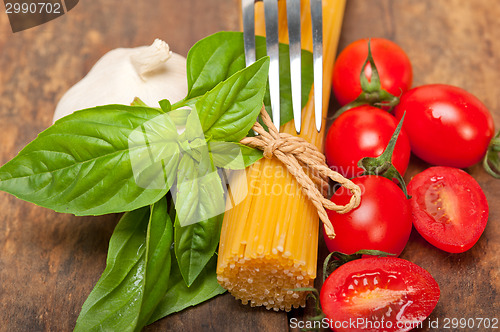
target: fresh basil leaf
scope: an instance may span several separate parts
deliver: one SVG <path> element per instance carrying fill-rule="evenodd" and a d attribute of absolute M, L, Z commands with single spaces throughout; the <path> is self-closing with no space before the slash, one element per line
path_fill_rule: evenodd
<path fill-rule="evenodd" d="M 184 132 L 180 135 L 181 147 L 183 151 L 191 155 L 195 160 L 199 161 L 201 157 L 202 151 L 206 153 L 208 148 L 202 126 L 197 112 L 191 111 L 187 117 Z"/>
<path fill-rule="evenodd" d="M 289 49 L 288 45 L 280 43 L 279 46 L 279 61 L 280 83 L 280 121 L 281 125 L 285 124 L 293 119 L 293 111 L 291 85 L 290 64 Z M 313 82 L 313 61 L 312 54 L 308 51 L 302 49 L 301 56 L 301 107 L 304 108 L 308 101 Z M 258 59 L 266 56 L 267 52 L 265 37 L 260 36 L 256 36 L 256 58 Z M 269 89 L 267 89 L 264 99 L 265 110 L 272 116 Z"/>
<path fill-rule="evenodd" d="M 212 160 L 215 166 L 226 169 L 244 169 L 263 157 L 262 151 L 237 143 L 231 142 L 209 141 L 208 145 Z"/>
<path fill-rule="evenodd" d="M 208 150 L 205 145 L 205 149 L 199 149 L 198 152 L 202 154 L 199 162 L 194 159 L 186 152 L 182 157 L 179 166 L 177 177 L 177 183 L 173 186 L 171 191 L 174 199 L 178 219 L 181 226 L 185 226 L 203 221 L 216 216 L 224 212 L 225 206 L 224 191 L 221 180 L 215 167 L 212 163 L 208 154 Z"/>
<path fill-rule="evenodd" d="M 138 331 L 148 322 L 155 309 L 166 293 L 169 279 L 171 263 L 171 255 L 170 248 L 173 238 L 173 228 L 172 223 L 167 213 L 167 200 L 163 198 L 151 207 L 144 207 L 124 214 L 117 226 L 110 240 L 106 269 L 85 302 L 76 324 L 75 331 L 100 331 L 105 330 Z"/>
<path fill-rule="evenodd" d="M 169 189 L 175 181 L 177 169 L 180 157 L 180 142 L 176 125 L 170 116 L 178 112 L 177 110 L 167 114 L 163 114 L 142 124 L 130 133 L 128 141 L 129 155 L 134 177 L 137 185 L 142 188 L 155 189 Z"/>
<path fill-rule="evenodd" d="M 196 305 L 206 301 L 220 294 L 222 294 L 227 291 L 220 286 L 217 280 L 216 270 L 217 260 L 217 255 L 213 255 L 210 260 L 193 283 L 188 287 L 185 283 L 176 260 L 172 260 L 171 274 L 169 280 L 169 288 L 165 295 L 158 305 L 155 311 L 151 317 L 148 324 L 152 323 L 173 313 L 178 312 L 188 307 Z"/>
<path fill-rule="evenodd" d="M 141 305 L 141 301 L 131 301 L 136 294 L 138 287 L 133 278 L 146 268 L 144 257 L 146 249 L 146 241 L 147 227 L 149 220 L 149 207 L 144 207 L 124 214 L 114 231 L 111 237 L 108 252 L 106 268 L 101 277 L 85 302 L 80 313 L 75 327 L 75 331 L 97 330 L 101 327 L 116 324 L 118 328 L 123 328 L 120 323 L 120 315 L 128 320 L 124 329 L 131 325 L 136 326 Z M 116 304 L 112 306 L 115 299 Z"/>
<path fill-rule="evenodd" d="M 207 37 L 199 41 L 189 50 L 186 61 L 187 71 L 188 94 L 186 100 L 201 96 L 232 75 L 245 67 L 244 49 L 242 33 L 236 32 L 218 32 Z"/>
<path fill-rule="evenodd" d="M 196 99 L 214 88 L 218 84 L 245 67 L 243 36 L 242 32 L 229 32 L 225 31 L 213 34 L 197 42 L 189 51 L 187 59 L 188 96 L 177 105 L 192 105 Z M 289 62 L 289 50 L 287 44 L 280 44 L 279 48 L 280 56 L 280 75 L 281 125 L 293 119 Z M 311 52 L 303 50 L 301 70 L 302 76 L 302 108 L 307 103 L 313 82 L 312 57 Z M 259 59 L 266 55 L 265 37 L 256 36 L 256 58 Z M 264 103 L 268 112 L 270 111 L 269 89 L 267 88 Z"/>
<path fill-rule="evenodd" d="M 171 102 L 166 99 L 164 99 L 159 101 L 159 106 L 160 104 L 161 110 L 165 113 L 170 112 L 171 110 Z"/>
<path fill-rule="evenodd" d="M 176 218 L 174 230 L 175 236 L 174 246 L 175 252 L 180 271 L 186 285 L 190 288 L 196 280 L 200 277 L 200 274 L 215 252 L 219 241 L 222 222 L 223 214 L 219 215 L 197 223 L 182 227 Z"/>
<path fill-rule="evenodd" d="M 245 166 L 246 167 L 250 166 L 251 165 L 262 158 L 263 156 L 263 151 L 243 145 L 238 143 L 235 143 L 241 148 L 241 152 L 244 160 Z"/>
<path fill-rule="evenodd" d="M 171 192 L 174 201 L 177 214 L 175 232 L 175 253 L 180 265 L 181 271 L 188 285 L 191 285 L 215 251 L 218 243 L 221 222 L 218 216 L 224 212 L 225 206 L 224 188 L 216 168 L 211 160 L 209 151 L 197 113 L 193 111 L 187 118 L 186 128 L 181 137 L 183 154 L 179 164 L 176 184 L 172 187 Z"/>
<path fill-rule="evenodd" d="M 197 212 L 198 214 L 198 200 L 197 165 L 195 160 L 191 158 L 189 154 L 184 154 L 179 164 L 178 179 L 178 183 L 172 188 L 171 192 L 174 199 L 177 213 L 177 217 L 184 221 L 191 221 L 193 220 L 198 221 Z"/>
<path fill-rule="evenodd" d="M 207 150 L 207 144 L 210 151 L 210 156 L 216 167 L 222 167 L 228 169 L 243 169 L 258 160 L 263 156 L 261 151 L 233 142 L 216 141 L 211 139 L 206 139 L 201 123 L 198 112 L 192 111 L 187 117 L 185 123 L 185 129 L 180 136 L 179 140 L 182 150 L 190 155 L 194 159 L 199 162 L 201 159 L 202 150 Z M 170 113 L 175 113 L 179 111 L 176 110 Z M 255 121 L 252 119 L 252 123 Z"/>
<path fill-rule="evenodd" d="M 206 136 L 214 140 L 223 141 L 238 141 L 242 139 L 252 127 L 255 122 L 262 107 L 265 91 L 269 66 L 269 58 L 266 57 L 257 61 L 250 66 L 234 74 L 211 90 L 196 102 L 195 106 L 198 113 L 201 125 Z"/>
<path fill-rule="evenodd" d="M 173 240 L 173 224 L 168 214 L 168 207 L 166 198 L 162 199 L 150 207 L 150 216 L 146 241 L 146 270 L 144 286 L 144 295 L 139 318 L 138 327 L 141 328 L 146 325 L 168 288 L 172 257 L 170 250 Z"/>
<path fill-rule="evenodd" d="M 186 124 L 187 117 L 191 112 L 191 110 L 186 108 L 179 108 L 181 109 L 176 109 L 170 112 L 169 111 L 169 115 L 176 126 L 183 128 Z"/>
<path fill-rule="evenodd" d="M 130 105 L 133 106 L 137 106 L 148 107 L 148 105 L 142 101 L 139 97 L 135 97 L 131 103 Z"/>
<path fill-rule="evenodd" d="M 132 149 L 129 145 L 129 138 L 132 132 L 146 123 L 162 114 L 160 110 L 147 107 L 116 105 L 109 105 L 78 111 L 61 119 L 42 133 L 22 150 L 17 156 L 0 168 L 0 190 L 8 192 L 22 199 L 59 212 L 72 213 L 76 215 L 96 215 L 128 211 L 156 202 L 168 192 L 168 187 L 153 188 L 138 185 L 131 164 L 131 151 L 148 159 L 147 151 L 151 146 L 139 146 Z M 163 171 L 175 172 L 175 162 L 170 165 L 172 169 L 161 169 L 160 177 L 163 178 Z M 169 151 L 169 155 L 176 154 Z"/>

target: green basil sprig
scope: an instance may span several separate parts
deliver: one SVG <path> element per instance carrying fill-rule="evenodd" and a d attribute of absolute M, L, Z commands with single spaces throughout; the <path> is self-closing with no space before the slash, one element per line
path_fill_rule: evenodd
<path fill-rule="evenodd" d="M 125 212 L 111 237 L 106 269 L 83 306 L 75 327 L 75 331 L 112 330 L 137 331 L 162 317 L 207 300 L 226 291 L 216 282 L 216 253 L 223 216 L 226 170 L 241 170 L 262 158 L 262 152 L 239 144 L 239 140 L 247 135 L 255 122 L 263 103 L 269 108 L 269 93 L 267 82 L 269 60 L 265 55 L 265 38 L 257 37 L 257 62 L 245 68 L 242 33 L 221 31 L 200 41 L 190 51 L 187 58 L 188 96 L 172 106 L 168 100 L 159 101 L 159 107 L 149 107 L 137 98 L 131 106 L 109 105 L 78 111 L 58 121 L 25 147 L 17 156 L 0 168 L 0 189 L 27 201 L 61 212 L 79 215 L 95 215 Z M 283 124 L 293 118 L 287 45 L 280 45 L 281 107 Z M 302 103 L 306 104 L 312 83 L 312 54 L 303 51 Z M 190 225 L 189 220 L 199 221 Z"/>

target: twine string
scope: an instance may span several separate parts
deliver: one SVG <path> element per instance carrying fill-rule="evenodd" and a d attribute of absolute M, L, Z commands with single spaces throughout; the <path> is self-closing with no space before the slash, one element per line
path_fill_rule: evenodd
<path fill-rule="evenodd" d="M 250 147 L 262 150 L 264 157 L 269 159 L 274 156 L 285 165 L 290 174 L 295 178 L 301 187 L 303 192 L 317 209 L 318 215 L 325 227 L 325 232 L 328 237 L 333 239 L 335 235 L 334 229 L 329 219 L 326 209 L 334 211 L 341 214 L 348 212 L 360 205 L 361 189 L 357 185 L 337 172 L 329 168 L 326 164 L 324 155 L 312 144 L 302 138 L 285 133 L 279 133 L 263 106 L 260 112 L 260 116 L 264 124 L 269 128 L 267 132 L 259 122 L 254 123 L 253 130 L 260 135 L 253 137 L 246 137 L 241 140 L 240 143 Z M 328 178 L 338 183 L 345 188 L 350 191 L 352 195 L 349 202 L 345 205 L 338 205 L 328 199 L 324 196 L 328 188 Z"/>

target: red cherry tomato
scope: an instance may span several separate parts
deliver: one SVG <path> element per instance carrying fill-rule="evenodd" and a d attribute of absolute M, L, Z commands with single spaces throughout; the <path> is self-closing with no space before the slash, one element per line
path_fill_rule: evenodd
<path fill-rule="evenodd" d="M 398 96 L 411 87 L 413 77 L 411 64 L 409 59 L 405 52 L 395 43 L 389 40 L 380 38 L 370 38 L 370 44 L 371 52 L 380 77 L 381 87 L 393 95 Z M 337 100 L 342 106 L 356 99 L 362 91 L 361 89 L 360 78 L 362 67 L 368 55 L 368 39 L 361 39 L 350 44 L 340 53 L 334 65 L 332 83 L 333 92 Z M 369 81 L 371 77 L 371 65 L 368 63 L 364 70 Z"/>
<path fill-rule="evenodd" d="M 399 187 L 392 181 L 380 176 L 362 176 L 351 180 L 360 187 L 362 192 L 360 205 L 346 214 L 340 214 L 333 211 L 327 211 L 336 234 L 335 238 L 331 239 L 324 233 L 325 242 L 330 251 L 337 251 L 347 254 L 352 254 L 362 249 L 379 250 L 397 255 L 402 252 L 409 238 L 412 227 L 409 202 Z M 330 198 L 335 204 L 345 205 L 350 201 L 351 193 L 342 187 Z"/>
<path fill-rule="evenodd" d="M 398 120 L 387 112 L 372 106 L 364 105 L 349 110 L 340 115 L 333 123 L 328 131 L 325 143 L 325 153 L 328 164 L 332 169 L 340 173 L 344 176 L 350 178 L 361 175 L 364 171 L 357 166 L 358 161 L 364 157 L 377 157 L 382 154 L 390 140 L 398 124 Z M 410 145 L 405 131 L 401 129 L 392 158 L 392 163 L 402 176 L 405 174 L 410 158 Z"/>
<path fill-rule="evenodd" d="M 410 201 L 413 223 L 418 232 L 431 244 L 445 251 L 455 253 L 463 252 L 471 248 L 478 240 L 486 227 L 489 210 L 488 204 L 484 193 L 474 178 L 462 170 L 455 168 L 438 166 L 429 168 L 415 176 L 408 185 L 408 192 L 412 197 Z"/>
<path fill-rule="evenodd" d="M 395 115 L 399 120 L 406 111 L 404 126 L 409 138 L 412 151 L 419 157 L 430 164 L 463 168 L 471 166 L 480 161 L 486 152 L 488 145 L 494 134 L 494 125 L 492 117 L 487 108 L 474 96 L 461 88 L 439 84 L 433 84 L 414 88 L 402 95 L 400 102 L 395 109 Z"/>
<path fill-rule="evenodd" d="M 439 299 L 440 293 L 438 284 L 426 270 L 406 260 L 390 257 L 373 257 L 351 261 L 339 267 L 325 280 L 320 293 L 320 302 L 331 329 L 338 332 L 371 331 L 408 331 L 419 326 L 433 311 Z"/>

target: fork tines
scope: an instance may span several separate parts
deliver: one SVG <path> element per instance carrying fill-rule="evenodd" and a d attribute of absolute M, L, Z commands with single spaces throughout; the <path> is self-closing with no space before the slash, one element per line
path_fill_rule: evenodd
<path fill-rule="evenodd" d="M 286 0 L 289 41 L 291 86 L 292 92 L 292 105 L 296 132 L 300 134 L 301 129 L 301 7 L 300 0 Z M 278 21 L 278 0 L 262 0 L 264 4 L 264 11 L 267 55 L 270 57 L 269 82 L 272 114 L 273 122 L 279 131 L 280 123 L 280 99 Z M 314 97 L 316 130 L 321 131 L 322 119 L 323 54 L 322 45 L 322 0 L 310 0 L 312 29 L 313 51 Z M 242 10 L 245 56 L 247 66 L 255 61 L 255 19 L 254 8 L 255 0 L 242 0 Z"/>

